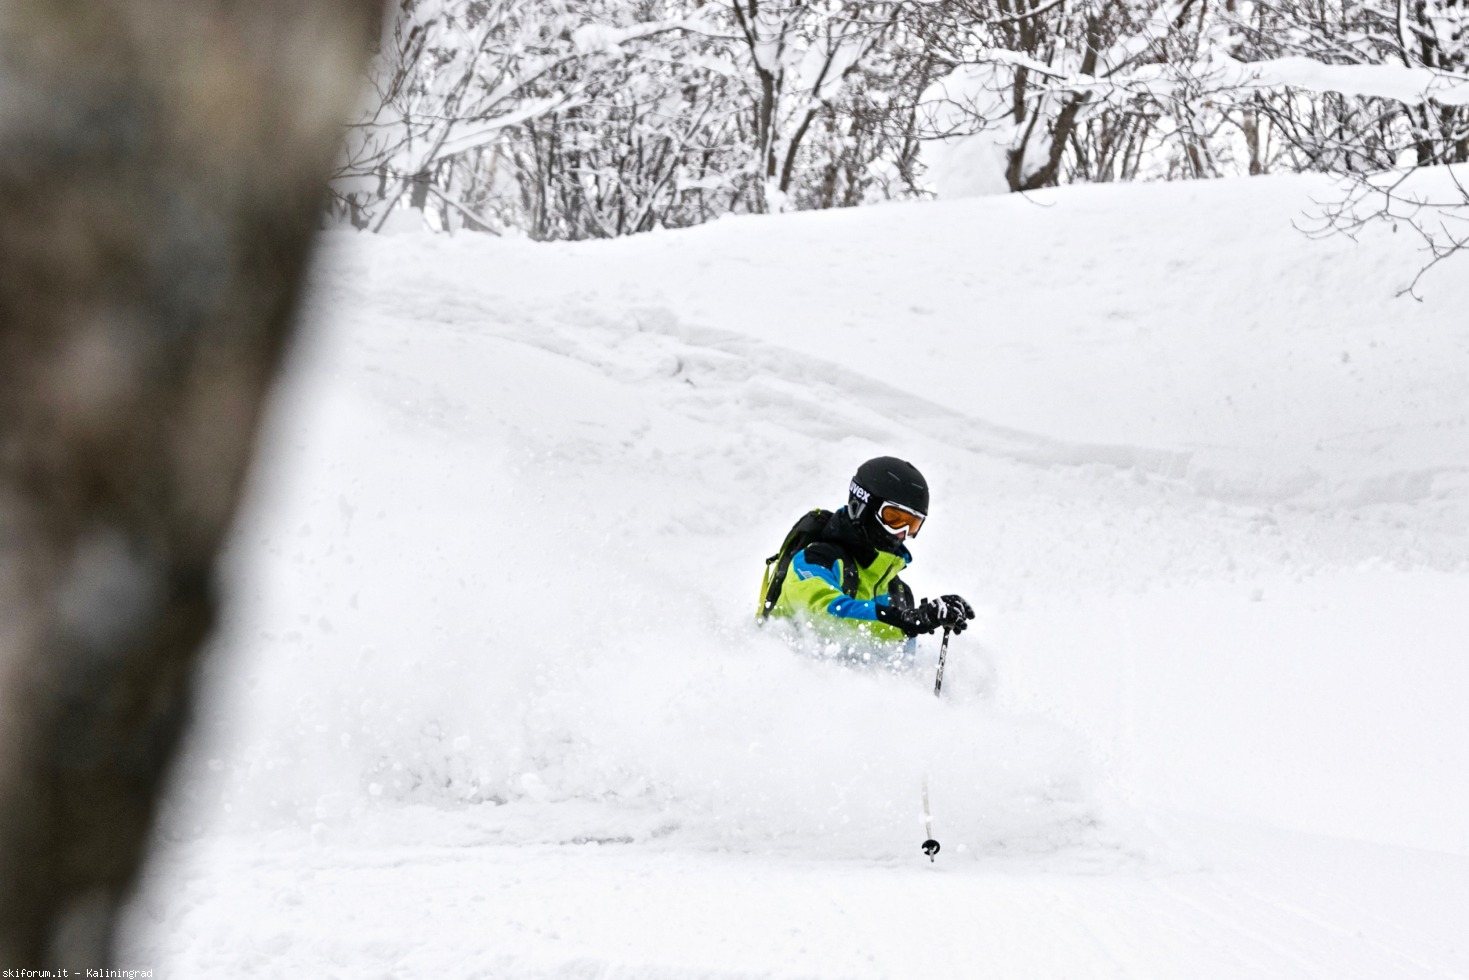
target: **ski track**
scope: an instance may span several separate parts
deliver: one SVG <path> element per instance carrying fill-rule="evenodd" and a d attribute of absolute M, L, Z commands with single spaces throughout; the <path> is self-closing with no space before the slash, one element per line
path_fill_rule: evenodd
<path fill-rule="evenodd" d="M 1200 503 L 1225 507 L 1254 534 L 1265 529 L 1299 552 L 1288 556 L 1295 565 L 1344 564 L 1378 557 L 1455 570 L 1469 564 L 1462 540 L 1435 540 L 1439 527 L 1461 525 L 1469 508 L 1469 467 L 1442 466 L 1330 479 L 1311 469 L 1289 475 L 1250 475 L 1249 463 L 1230 469 L 1206 452 L 1068 442 L 997 426 L 814 357 L 735 333 L 685 326 L 668 310 L 641 308 L 613 318 L 588 307 L 564 308 L 550 318 L 462 289 L 450 299 L 436 298 L 431 323 L 415 328 L 457 337 L 469 357 L 493 357 L 484 340 L 494 337 L 573 360 L 629 390 L 651 393 L 663 409 L 715 430 L 738 412 L 744 431 L 785 430 L 789 437 L 837 442 L 861 431 L 876 445 L 899 439 L 958 449 L 992 463 L 983 468 L 988 483 L 998 467 L 1053 483 L 1050 495 L 1063 501 L 1101 482 L 1104 499 L 1121 493 L 1137 498 L 1133 507 L 1165 514 Z M 359 293 L 346 306 L 358 322 L 415 323 L 415 304 L 400 293 L 368 291 L 366 304 Z M 439 391 L 422 391 L 409 398 L 384 396 L 408 404 L 419 419 L 452 429 L 473 413 L 465 404 L 446 401 Z M 579 443 L 567 461 L 615 467 L 619 460 Z M 396 358 L 383 350 L 370 370 L 394 377 L 397 388 L 421 384 L 384 366 Z M 621 446 L 634 451 L 651 435 L 646 426 Z M 1177 574 L 1165 558 L 1156 564 L 1161 580 Z M 705 458 L 717 458 L 727 450 L 712 440 Z M 1405 535 L 1404 521 L 1422 527 L 1422 535 Z M 547 454 L 567 454 L 565 444 Z M 1115 520 L 1133 521 L 1125 511 Z"/>
<path fill-rule="evenodd" d="M 606 305 L 567 306 L 550 317 L 529 312 L 502 298 L 465 296 L 436 302 L 432 329 L 445 329 L 466 338 L 498 337 L 576 360 L 622 384 L 675 383 L 699 389 L 662 397 L 665 405 L 704 421 L 723 419 L 732 405 L 751 417 L 807 435 L 841 438 L 854 431 L 868 432 L 876 442 L 900 432 L 920 432 L 936 443 L 1003 460 L 1045 468 L 1097 466 L 1177 486 L 1199 496 L 1241 506 L 1299 505 L 1317 507 L 1329 502 L 1348 509 L 1422 502 L 1457 493 L 1469 479 L 1469 467 L 1442 465 L 1333 480 L 1313 468 L 1302 468 L 1283 476 L 1220 464 L 1209 457 L 1238 452 L 1204 443 L 1191 450 L 1070 442 L 996 425 L 819 358 L 742 334 L 686 324 L 666 308 L 638 308 L 613 319 L 601 311 Z M 413 322 L 417 307 L 397 293 L 379 293 L 357 313 L 364 318 L 379 310 Z M 1324 438 L 1322 444 L 1376 435 L 1391 439 L 1393 428 Z M 1443 425 L 1463 424 L 1461 419 L 1444 419 Z"/>

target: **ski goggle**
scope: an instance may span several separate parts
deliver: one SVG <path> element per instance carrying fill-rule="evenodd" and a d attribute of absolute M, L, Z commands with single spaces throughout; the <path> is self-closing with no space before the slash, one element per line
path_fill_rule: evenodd
<path fill-rule="evenodd" d="M 926 515 L 915 510 L 893 502 L 882 502 L 876 513 L 879 522 L 889 531 L 898 537 L 915 537 L 924 522 Z"/>

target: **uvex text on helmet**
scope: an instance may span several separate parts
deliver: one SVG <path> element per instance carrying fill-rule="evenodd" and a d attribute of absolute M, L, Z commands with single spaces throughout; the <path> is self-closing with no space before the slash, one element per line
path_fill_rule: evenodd
<path fill-rule="evenodd" d="M 926 515 L 929 509 L 929 491 L 925 478 L 912 464 L 898 458 L 885 456 L 869 460 L 861 465 L 852 479 L 849 491 L 849 509 L 853 517 L 860 517 L 873 500 L 890 501 Z"/>

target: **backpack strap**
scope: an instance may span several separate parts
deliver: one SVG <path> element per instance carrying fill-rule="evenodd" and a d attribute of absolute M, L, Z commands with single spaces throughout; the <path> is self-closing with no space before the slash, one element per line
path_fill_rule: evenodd
<path fill-rule="evenodd" d="M 792 558 L 809 544 L 816 541 L 832 515 L 830 511 L 818 508 L 802 516 L 788 533 L 779 551 L 767 559 L 765 574 L 762 584 L 762 600 L 757 619 L 765 620 L 778 601 Z M 859 571 L 854 560 L 843 549 L 831 544 L 842 551 L 842 592 L 854 598 L 859 582 Z"/>

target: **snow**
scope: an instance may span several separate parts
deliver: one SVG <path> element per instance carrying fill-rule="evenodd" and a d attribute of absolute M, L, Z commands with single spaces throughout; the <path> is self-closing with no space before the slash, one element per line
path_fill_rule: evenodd
<path fill-rule="evenodd" d="M 1468 603 L 1469 335 L 1462 325 L 1469 284 L 1444 265 L 1420 286 L 1423 302 L 1395 297 L 1423 260 L 1407 235 L 1313 240 L 1293 228 L 1332 185 L 1310 177 L 1131 186 L 753 218 L 605 243 L 546 245 L 471 236 L 329 234 L 292 375 L 284 385 L 229 572 L 238 594 L 206 684 L 201 737 L 181 769 L 120 964 L 171 976 L 591 977 L 1440 977 L 1469 975 L 1469 736 L 1462 614 Z M 912 676 L 854 670 L 805 655 L 752 623 L 762 562 L 804 508 L 839 505 L 855 465 L 885 452 L 911 459 L 929 476 L 935 502 L 909 578 L 919 594 L 965 593 L 981 619 L 951 644 L 943 701 L 932 698 L 933 642 Z M 920 787 L 931 783 L 938 861 L 923 859 Z"/>
<path fill-rule="evenodd" d="M 1228 62 L 1228 76 L 1238 84 L 1265 87 L 1290 86 L 1318 92 L 1329 92 L 1394 99 L 1411 105 L 1430 100 L 1444 106 L 1469 104 L 1469 84 L 1461 74 L 1390 64 L 1327 65 L 1306 57 L 1288 57 L 1253 63 Z"/>
<path fill-rule="evenodd" d="M 939 197 L 947 201 L 959 198 L 1005 194 L 1010 191 L 1008 175 L 1010 150 L 1016 140 L 1018 127 L 1006 119 L 1006 70 L 999 64 L 963 65 L 925 90 L 920 99 L 935 132 L 954 134 L 922 143 L 920 150 L 926 180 Z M 975 117 L 988 121 L 985 127 L 976 131 Z"/>

